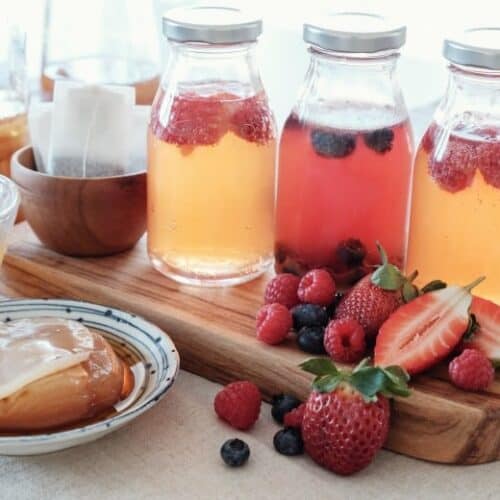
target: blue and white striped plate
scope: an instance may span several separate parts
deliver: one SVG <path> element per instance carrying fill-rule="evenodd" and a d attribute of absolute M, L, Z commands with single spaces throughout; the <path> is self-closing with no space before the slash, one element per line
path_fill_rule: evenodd
<path fill-rule="evenodd" d="M 133 401 L 129 406 L 107 418 L 94 423 L 74 427 L 68 430 L 28 435 L 0 435 L 0 454 L 9 455 L 32 455 L 46 453 L 64 449 L 95 440 L 121 427 L 156 404 L 165 394 L 174 382 L 179 370 L 179 357 L 174 344 L 164 332 L 154 325 L 135 315 L 109 307 L 84 302 L 61 299 L 23 299 L 0 301 L 0 323 L 24 318 L 53 317 L 75 320 L 81 322 L 88 327 L 99 331 L 110 343 L 121 358 L 129 361 L 142 363 L 145 369 L 145 374 L 142 384 Z"/>

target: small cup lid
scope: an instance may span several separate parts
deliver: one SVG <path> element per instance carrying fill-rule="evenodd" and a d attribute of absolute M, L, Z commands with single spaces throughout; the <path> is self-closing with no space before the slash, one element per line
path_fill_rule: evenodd
<path fill-rule="evenodd" d="M 404 45 L 406 38 L 406 26 L 396 23 L 381 15 L 369 13 L 351 12 L 339 12 L 325 15 L 315 21 L 304 23 L 303 35 L 304 41 L 324 49 L 340 52 L 363 53 L 372 53 L 386 50 L 397 49 Z"/>
<path fill-rule="evenodd" d="M 262 32 L 262 19 L 245 12 L 239 8 L 224 6 L 194 6 L 175 8 L 167 11 L 163 17 L 163 33 L 167 39 L 180 42 L 199 42 L 213 44 L 226 44 L 250 42 L 255 41 Z"/>
<path fill-rule="evenodd" d="M 13 181 L 4 176 L 0 175 L 0 220 L 3 220 L 15 214 L 19 205 L 20 201 L 20 196 L 17 187 Z"/>
<path fill-rule="evenodd" d="M 479 27 L 467 29 L 457 37 L 444 39 L 443 54 L 446 59 L 453 63 L 468 66 L 473 66 L 486 69 L 500 70 L 500 27 Z"/>

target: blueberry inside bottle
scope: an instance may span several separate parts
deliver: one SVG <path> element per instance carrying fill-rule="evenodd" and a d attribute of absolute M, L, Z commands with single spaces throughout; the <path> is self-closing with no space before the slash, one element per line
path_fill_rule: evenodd
<path fill-rule="evenodd" d="M 280 141 L 275 253 L 277 272 L 291 272 L 301 275 L 313 268 L 328 268 L 339 285 L 346 287 L 357 281 L 379 261 L 376 242 L 380 241 L 394 264 L 404 265 L 407 230 L 408 199 L 413 143 L 406 107 L 395 74 L 398 52 L 405 40 L 405 26 L 393 26 L 387 19 L 373 15 L 342 13 L 326 16 L 319 23 L 304 24 L 304 39 L 309 46 L 310 64 L 298 100 L 285 124 Z"/>

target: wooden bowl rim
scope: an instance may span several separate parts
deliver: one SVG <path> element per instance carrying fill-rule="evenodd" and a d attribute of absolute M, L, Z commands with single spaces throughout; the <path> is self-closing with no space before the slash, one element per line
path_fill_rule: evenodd
<path fill-rule="evenodd" d="M 12 172 L 16 169 L 20 169 L 31 173 L 27 175 L 38 176 L 44 178 L 78 183 L 83 181 L 88 182 L 102 182 L 108 180 L 118 180 L 144 176 L 147 174 L 147 169 L 139 171 L 120 175 L 108 176 L 77 177 L 65 176 L 57 176 L 38 171 L 36 167 L 35 159 L 32 145 L 30 144 L 21 148 L 14 153 L 11 160 L 11 168 Z M 20 158 L 29 152 L 31 152 L 31 156 L 33 159 L 33 166 L 31 167 L 26 165 L 20 161 Z"/>

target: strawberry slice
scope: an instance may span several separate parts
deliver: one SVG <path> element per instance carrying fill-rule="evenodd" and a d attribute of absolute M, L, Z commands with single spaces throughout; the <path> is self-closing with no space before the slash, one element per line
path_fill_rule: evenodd
<path fill-rule="evenodd" d="M 444 358 L 455 348 L 462 338 L 467 328 L 469 320 L 469 311 L 472 300 L 471 289 L 485 278 L 480 278 L 466 287 L 452 286 L 425 294 L 398 308 L 381 327 L 376 342 L 374 354 L 375 364 L 384 366 L 399 365 L 412 375 L 428 369 Z"/>
<path fill-rule="evenodd" d="M 474 334 L 471 341 L 467 343 L 467 347 L 474 348 L 482 352 L 495 364 L 500 364 L 500 306 L 488 300 L 477 297 L 473 297 L 471 311 L 476 317 L 479 324 L 479 328 Z"/>

